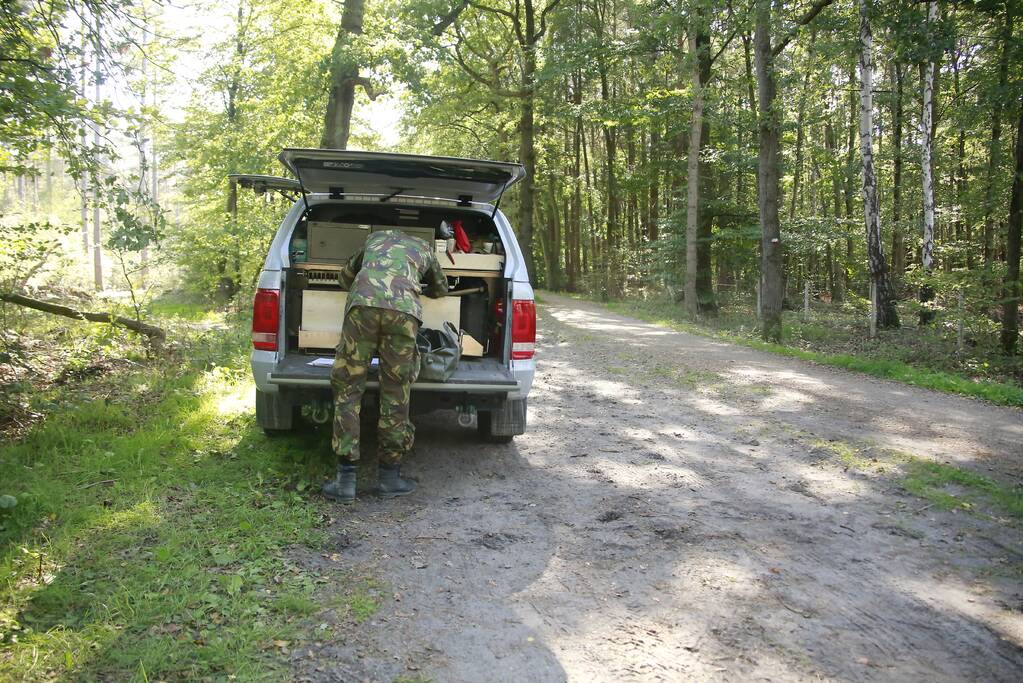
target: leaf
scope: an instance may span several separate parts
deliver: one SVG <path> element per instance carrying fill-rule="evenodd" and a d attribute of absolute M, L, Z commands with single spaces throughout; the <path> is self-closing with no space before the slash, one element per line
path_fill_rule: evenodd
<path fill-rule="evenodd" d="M 237 574 L 233 574 L 221 577 L 221 582 L 226 592 L 232 596 L 237 595 L 241 590 L 244 584 L 243 578 Z"/>
<path fill-rule="evenodd" d="M 0 509 L 10 509 L 14 508 L 17 504 L 17 499 L 14 495 L 5 494 L 0 496 Z"/>

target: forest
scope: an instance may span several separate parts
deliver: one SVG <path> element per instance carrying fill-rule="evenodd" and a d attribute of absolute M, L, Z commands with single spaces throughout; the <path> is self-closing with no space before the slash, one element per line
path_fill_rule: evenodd
<path fill-rule="evenodd" d="M 568 581 L 535 601 L 556 624 L 558 596 L 602 601 L 577 613 L 573 628 L 598 628 L 613 599 L 651 600 L 650 614 L 697 615 L 708 605 L 742 616 L 743 641 L 727 629 L 673 641 L 664 660 L 696 660 L 690 678 L 739 677 L 860 679 L 888 651 L 886 675 L 925 671 L 983 679 L 1019 669 L 1018 604 L 1019 414 L 1023 402 L 1020 255 L 1023 207 L 1023 0 L 0 0 L 0 680 L 294 680 L 301 656 L 430 610 L 435 593 L 473 612 L 496 584 L 473 584 L 486 553 L 534 553 L 527 563 Z M 538 305 L 536 409 L 521 444 L 483 451 L 459 433 L 425 429 L 424 500 L 414 542 L 441 554 L 405 556 L 404 520 L 360 499 L 369 524 L 322 501 L 318 486 L 336 465 L 324 428 L 269 438 L 255 421 L 250 355 L 254 294 L 271 239 L 298 194 L 251 193 L 232 174 L 287 175 L 277 156 L 286 147 L 382 151 L 519 162 L 527 173 L 500 201 L 524 253 Z M 677 525 L 653 528 L 617 567 L 637 566 L 624 582 L 591 558 L 622 550 L 635 529 L 675 514 Z M 709 549 L 702 575 L 661 604 L 662 588 L 675 580 L 682 542 L 687 559 Z M 845 632 L 818 631 L 818 653 L 773 638 L 848 621 Z M 468 551 L 461 596 L 451 592 L 449 546 Z M 593 642 L 579 638 L 593 665 L 577 681 L 610 675 Z M 388 680 L 431 681 L 412 655 Z M 448 663 L 487 666 L 494 651 L 466 656 L 459 639 Z M 628 635 L 601 654 L 627 662 L 640 641 Z M 481 521 L 478 502 L 524 524 L 508 535 L 502 519 Z M 509 642 L 524 638 L 512 606 L 500 616 Z M 794 509 L 815 555 L 791 546 Z M 373 575 L 390 558 L 410 590 Z M 846 642 L 876 637 L 854 663 Z M 741 668 L 759 651 L 776 669 Z M 365 573 L 349 559 L 362 551 L 373 562 Z M 439 641 L 420 633 L 424 659 Z M 838 563 L 815 579 L 805 567 Z M 833 647 L 835 663 L 810 661 Z M 742 558 L 725 575 L 720 557 Z M 839 583 L 845 600 L 824 605 Z M 776 545 L 787 558 L 756 555 Z M 414 591 L 436 569 L 428 591 Z"/>
<path fill-rule="evenodd" d="M 520 161 L 528 177 L 504 199 L 538 286 L 609 299 L 663 300 L 683 316 L 780 341 L 787 335 L 782 319 L 830 318 L 857 339 L 900 328 L 898 343 L 935 339 L 939 355 L 970 355 L 973 369 L 992 359 L 1002 378 L 1019 375 L 1012 357 L 1018 346 L 1021 127 L 1023 112 L 1016 2 L 995 0 L 952 2 L 725 2 L 354 0 L 343 2 L 242 0 L 231 6 L 123 1 L 4 5 L 3 185 L 4 293 L 73 282 L 80 291 L 128 291 L 136 318 L 158 292 L 176 289 L 213 300 L 246 299 L 284 205 L 241 195 L 226 181 L 229 173 L 281 173 L 275 154 L 285 145 L 370 149 Z"/>

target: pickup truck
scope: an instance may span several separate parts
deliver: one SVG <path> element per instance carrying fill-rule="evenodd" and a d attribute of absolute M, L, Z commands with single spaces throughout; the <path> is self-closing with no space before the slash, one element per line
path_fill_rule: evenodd
<path fill-rule="evenodd" d="M 253 303 L 251 367 L 256 386 L 256 419 L 268 434 L 298 429 L 303 414 L 319 424 L 331 420 L 330 361 L 339 337 L 346 294 L 338 284 L 337 271 L 372 230 L 401 229 L 435 244 L 451 290 L 462 295 L 437 300 L 424 298 L 424 327 L 439 327 L 449 321 L 462 333 L 462 356 L 454 373 L 444 382 L 417 381 L 412 388 L 412 414 L 443 408 L 459 410 L 459 423 L 470 427 L 474 420 L 481 438 L 490 442 L 506 442 L 525 431 L 528 395 L 533 381 L 536 319 L 533 289 L 512 226 L 498 207 L 503 193 L 526 174 L 522 165 L 510 163 L 443 157 L 319 149 L 284 149 L 278 158 L 295 178 L 258 175 L 233 175 L 231 181 L 260 193 L 278 191 L 294 200 L 270 245 L 257 285 Z M 459 222 L 471 244 L 470 253 L 454 253 L 449 243 L 434 240 L 433 231 L 442 221 Z M 373 406 L 379 387 L 372 367 L 365 401 Z"/>

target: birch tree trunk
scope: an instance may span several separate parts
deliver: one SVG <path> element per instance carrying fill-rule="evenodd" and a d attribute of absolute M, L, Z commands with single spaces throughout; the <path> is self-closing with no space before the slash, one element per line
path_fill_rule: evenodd
<path fill-rule="evenodd" d="M 80 186 L 80 204 L 82 252 L 83 259 L 88 259 L 89 253 L 89 208 L 88 204 L 89 184 L 89 175 L 88 171 L 83 171 L 79 180 Z M 80 95 L 83 99 L 87 97 L 87 71 L 88 67 L 87 52 L 87 33 L 83 25 L 81 41 L 80 86 L 81 90 Z M 83 154 L 87 144 L 86 125 L 80 127 L 80 146 Z"/>
<path fill-rule="evenodd" d="M 931 59 L 924 67 L 922 90 L 922 114 L 921 121 L 922 149 L 921 153 L 923 205 L 923 239 L 921 253 L 921 260 L 926 284 L 921 286 L 920 295 L 921 308 L 920 313 L 920 324 L 928 324 L 935 316 L 927 304 L 935 298 L 933 290 L 926 280 L 933 266 L 934 238 L 933 138 L 933 98 L 935 63 Z M 937 3 L 933 0 L 928 3 L 927 22 L 929 27 L 933 25 L 937 17 Z"/>
<path fill-rule="evenodd" d="M 868 264 L 875 295 L 875 321 L 878 328 L 897 327 L 899 323 L 882 244 L 876 182 L 873 159 L 873 77 L 872 36 L 868 14 L 867 0 L 860 0 L 860 20 L 859 31 L 861 48 L 859 61 L 860 81 L 860 144 L 862 160 L 862 189 L 864 202 Z"/>
<path fill-rule="evenodd" d="M 93 208 L 93 263 L 94 285 L 96 291 L 103 291 L 102 243 L 102 229 L 99 196 L 99 175 L 97 170 L 92 179 Z M 94 65 L 94 105 L 99 107 L 101 102 L 101 84 L 102 80 L 100 55 L 101 25 L 98 15 L 96 21 L 96 27 Z M 98 125 L 93 124 L 93 143 L 97 149 L 100 144 L 100 133 Z M 97 159 L 95 163 L 99 165 L 101 161 Z"/>
<path fill-rule="evenodd" d="M 699 203 L 699 162 L 703 116 L 703 89 L 700 80 L 700 71 L 697 56 L 698 45 L 696 37 L 696 26 L 690 29 L 689 46 L 692 58 L 693 102 L 687 169 L 686 257 L 685 294 L 685 307 L 688 314 L 694 317 L 699 313 L 698 301 L 696 288 L 698 263 L 697 257 Z"/>

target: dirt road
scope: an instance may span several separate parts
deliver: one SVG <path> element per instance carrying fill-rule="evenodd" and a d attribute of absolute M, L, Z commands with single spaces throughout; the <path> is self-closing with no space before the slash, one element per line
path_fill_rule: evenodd
<path fill-rule="evenodd" d="M 531 398 L 529 432 L 509 446 L 479 446 L 473 431 L 457 428 L 453 414 L 418 418 L 418 450 L 406 470 L 420 481 L 420 492 L 396 503 L 365 497 L 336 515 L 337 552 L 355 576 L 378 576 L 380 609 L 342 642 L 327 642 L 294 656 L 299 680 L 557 681 L 800 680 L 1020 680 L 1023 676 L 1023 533 L 1017 523 L 985 510 L 948 512 L 905 492 L 882 454 L 891 449 L 972 468 L 990 477 L 1019 484 L 1023 460 L 1023 413 L 791 360 L 696 336 L 677 333 L 604 311 L 596 305 L 547 295 L 541 308 L 538 375 Z"/>

